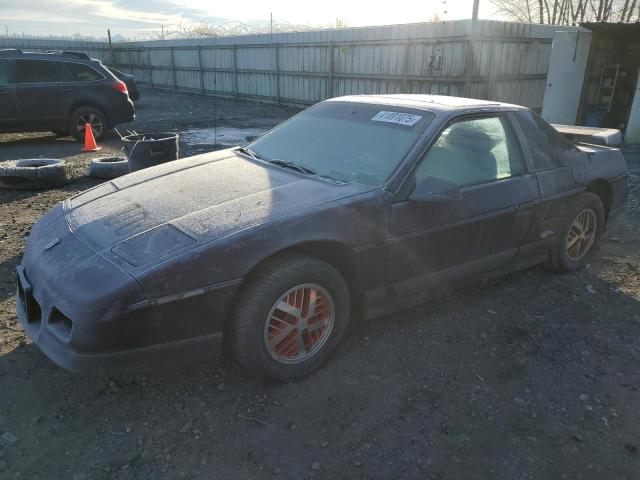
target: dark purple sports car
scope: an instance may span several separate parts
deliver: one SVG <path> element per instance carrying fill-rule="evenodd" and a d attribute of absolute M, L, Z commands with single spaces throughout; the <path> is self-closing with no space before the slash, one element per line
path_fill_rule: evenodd
<path fill-rule="evenodd" d="M 194 156 L 130 174 L 76 195 L 51 210 L 33 227 L 18 275 L 17 313 L 30 337 L 54 362 L 67 369 L 81 371 L 126 370 L 214 359 L 225 347 L 242 366 L 273 379 L 286 380 L 308 375 L 334 353 L 352 318 L 371 318 L 427 300 L 484 275 L 512 271 L 543 263 L 563 273 L 587 264 L 607 224 L 623 209 L 627 195 L 627 168 L 620 150 L 596 143 L 614 143 L 620 132 L 586 129 L 577 132 L 589 143 L 572 142 L 576 128 L 553 127 L 525 107 L 470 99 L 421 95 L 339 97 L 315 105 L 243 147 Z"/>

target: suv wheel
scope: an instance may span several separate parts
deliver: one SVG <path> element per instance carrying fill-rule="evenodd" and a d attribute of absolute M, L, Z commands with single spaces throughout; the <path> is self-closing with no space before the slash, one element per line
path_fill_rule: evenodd
<path fill-rule="evenodd" d="M 94 137 L 96 141 L 102 139 L 108 128 L 105 115 L 99 110 L 93 107 L 80 107 L 72 112 L 70 120 L 70 132 L 77 140 L 82 141 L 84 140 L 85 132 L 85 127 L 87 123 L 91 125 Z"/>
<path fill-rule="evenodd" d="M 331 265 L 316 258 L 299 255 L 287 255 L 274 259 L 263 266 L 245 286 L 238 297 L 230 328 L 230 348 L 237 362 L 246 369 L 278 381 L 288 381 L 307 376 L 322 365 L 335 351 L 348 326 L 350 314 L 350 298 L 348 286 L 340 273 Z"/>

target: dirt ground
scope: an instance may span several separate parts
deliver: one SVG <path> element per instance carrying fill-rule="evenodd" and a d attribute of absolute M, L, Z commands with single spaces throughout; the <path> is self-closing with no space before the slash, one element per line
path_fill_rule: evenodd
<path fill-rule="evenodd" d="M 358 326 L 327 366 L 307 380 L 276 386 L 258 380 L 227 361 L 173 371 L 111 378 L 74 375 L 61 370 L 46 359 L 23 332 L 15 315 L 14 272 L 32 224 L 57 202 L 97 183 L 84 175 L 93 154 L 80 154 L 78 143 L 41 134 L 0 135 L 0 160 L 42 156 L 68 159 L 74 166 L 75 180 L 64 188 L 38 192 L 0 191 L 0 478 L 53 479 L 244 479 L 297 478 L 570 479 L 640 479 L 640 204 L 640 147 L 624 149 L 632 175 L 632 193 L 627 214 L 606 234 L 594 263 L 579 273 L 564 276 L 553 274 L 540 267 L 476 285 L 439 300 Z M 295 113 L 292 109 L 229 102 L 144 89 L 136 122 L 127 128 L 138 131 L 190 131 L 181 145 L 182 157 L 216 148 L 210 136 L 215 104 L 220 132 L 228 138 L 266 128 Z M 118 153 L 120 140 L 113 134 L 99 154 Z"/>

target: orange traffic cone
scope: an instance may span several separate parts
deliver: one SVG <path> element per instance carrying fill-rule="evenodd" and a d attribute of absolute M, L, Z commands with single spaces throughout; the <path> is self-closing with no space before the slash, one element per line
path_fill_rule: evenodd
<path fill-rule="evenodd" d="M 94 152 L 99 150 L 102 148 L 97 146 L 93 133 L 92 128 L 88 122 L 85 127 L 85 142 L 82 151 Z"/>

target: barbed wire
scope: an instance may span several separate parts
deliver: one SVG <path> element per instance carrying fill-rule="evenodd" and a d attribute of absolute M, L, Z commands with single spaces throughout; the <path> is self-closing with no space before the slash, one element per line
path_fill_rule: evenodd
<path fill-rule="evenodd" d="M 160 29 L 124 34 L 120 33 L 116 29 L 112 29 L 112 37 L 114 41 L 147 40 L 161 40 L 195 38 L 210 38 L 257 34 L 299 32 L 348 27 L 347 23 L 337 17 L 335 23 L 320 25 L 297 24 L 284 21 L 257 23 L 248 23 L 240 21 L 230 21 L 222 23 L 215 23 L 203 22 L 196 24 L 163 25 Z M 0 31 L 0 38 L 18 38 L 94 41 L 103 41 L 107 39 L 106 26 L 102 35 L 80 34 L 63 35 L 59 34 L 37 34 L 22 32 L 13 32 L 7 35 Z"/>

